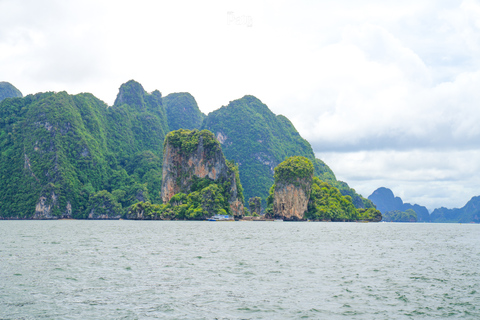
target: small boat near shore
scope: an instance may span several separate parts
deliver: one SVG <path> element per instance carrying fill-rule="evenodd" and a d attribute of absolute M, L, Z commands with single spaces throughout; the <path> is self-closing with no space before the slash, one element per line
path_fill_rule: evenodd
<path fill-rule="evenodd" d="M 233 220 L 235 219 L 228 215 L 217 215 L 219 214 L 213 216 L 210 218 L 206 220 L 208 221 L 235 221 Z"/>

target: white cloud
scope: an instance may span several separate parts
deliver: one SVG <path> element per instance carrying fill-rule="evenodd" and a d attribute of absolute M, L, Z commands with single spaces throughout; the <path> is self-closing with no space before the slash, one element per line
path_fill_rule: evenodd
<path fill-rule="evenodd" d="M 480 188 L 479 174 L 480 170 L 480 150 L 468 150 L 451 152 L 418 149 L 406 151 L 364 151 L 340 153 L 328 152 L 317 153 L 317 157 L 324 159 L 334 172 L 339 180 L 346 181 L 355 189 L 366 197 L 379 187 L 383 186 L 392 189 L 395 195 L 401 197 L 404 202 L 416 203 L 425 206 L 430 210 L 443 206 L 451 208 L 458 208 L 463 206 L 472 196 L 477 195 Z"/>
<path fill-rule="evenodd" d="M 121 84 L 131 79 L 138 80 L 149 92 L 158 89 L 164 94 L 188 90 L 206 113 L 246 94 L 254 94 L 276 113 L 288 116 L 303 136 L 311 142 L 318 155 L 332 166 L 337 175 L 353 185 L 358 185 L 365 196 L 380 186 L 394 187 L 394 192 L 432 207 L 451 204 L 478 194 L 472 181 L 480 178 L 476 171 L 468 171 L 475 156 L 467 157 L 480 149 L 480 108 L 480 5 L 478 1 L 466 0 L 461 2 L 408 0 L 394 3 L 376 0 L 356 1 L 287 2 L 283 1 L 180 1 L 176 2 L 91 0 L 60 2 L 56 1 L 0 0 L 0 81 L 10 81 L 25 94 L 46 91 L 91 92 L 111 105 Z M 248 17 L 251 24 L 229 23 L 229 11 L 239 17 Z M 452 164 L 447 167 L 438 163 L 437 156 Z M 409 161 L 410 158 L 423 159 L 421 163 Z"/>

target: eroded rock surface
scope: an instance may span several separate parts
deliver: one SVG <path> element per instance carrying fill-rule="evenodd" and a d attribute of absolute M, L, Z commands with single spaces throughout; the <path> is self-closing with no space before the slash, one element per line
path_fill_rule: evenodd
<path fill-rule="evenodd" d="M 239 217 L 243 215 L 244 206 L 238 188 L 238 182 L 234 171 L 226 162 L 219 144 L 214 135 L 210 132 L 206 130 L 201 131 L 177 130 L 169 134 L 165 140 L 164 151 L 162 189 L 162 199 L 164 203 L 168 203 L 171 198 L 176 194 L 181 192 L 187 194 L 191 192 L 194 185 L 200 179 L 208 178 L 228 189 L 228 201 L 232 214 Z M 184 137 L 181 139 L 177 137 Z"/>
<path fill-rule="evenodd" d="M 310 195 L 311 185 L 312 184 L 311 179 L 301 179 L 304 181 L 299 181 L 299 185 L 289 184 L 281 184 L 276 186 L 274 196 L 274 217 L 279 219 L 288 220 L 304 220 L 304 215 L 307 210 L 308 203 Z"/>
<path fill-rule="evenodd" d="M 308 203 L 310 196 L 313 179 L 314 168 L 312 162 L 307 158 L 299 156 L 295 156 L 286 159 L 275 168 L 275 180 L 273 198 L 273 217 L 277 219 L 290 220 L 305 220 L 305 213 L 308 208 Z"/>

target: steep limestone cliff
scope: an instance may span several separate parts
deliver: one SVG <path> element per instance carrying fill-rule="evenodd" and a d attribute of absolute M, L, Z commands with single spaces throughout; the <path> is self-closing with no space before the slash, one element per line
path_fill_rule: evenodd
<path fill-rule="evenodd" d="M 206 189 L 212 183 L 219 185 L 218 193 L 222 193 L 222 198 L 229 206 L 223 210 L 237 217 L 241 217 L 244 211 L 242 187 L 239 180 L 238 169 L 224 157 L 219 143 L 211 132 L 204 130 L 200 131 L 196 130 L 191 131 L 181 129 L 169 133 L 166 137 L 164 145 L 164 151 L 162 188 L 162 199 L 164 204 L 168 203 L 173 196 L 180 193 L 187 194 L 198 191 L 203 198 L 199 200 L 206 215 L 216 214 L 220 207 L 211 205 L 207 198 L 215 196 L 217 189 Z"/>
<path fill-rule="evenodd" d="M 276 186 L 274 200 L 274 218 L 277 218 L 285 220 L 304 220 L 304 215 L 307 210 L 308 201 L 309 199 L 311 182 L 308 182 L 308 179 L 303 179 L 303 181 L 299 181 L 302 186 L 291 184 L 281 184 Z"/>
<path fill-rule="evenodd" d="M 305 213 L 308 208 L 308 203 L 312 185 L 314 169 L 313 164 L 306 157 L 295 156 L 287 159 L 278 165 L 275 169 L 275 183 L 273 187 L 273 217 L 277 219 L 290 220 L 305 220 Z"/>

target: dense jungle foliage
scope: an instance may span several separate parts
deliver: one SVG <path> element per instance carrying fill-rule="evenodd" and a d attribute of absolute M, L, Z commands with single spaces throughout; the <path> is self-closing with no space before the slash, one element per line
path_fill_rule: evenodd
<path fill-rule="evenodd" d="M 164 98 L 158 90 L 148 94 L 140 84 L 132 80 L 122 85 L 113 106 L 109 106 L 89 93 L 70 95 L 65 92 L 51 92 L 29 95 L 23 98 L 11 98 L 15 94 L 22 94 L 9 91 L 9 98 L 0 102 L 0 175 L 2 179 L 0 186 L 0 217 L 32 218 L 35 212 L 42 214 L 47 218 L 71 217 L 76 218 L 92 218 L 124 216 L 132 205 L 138 202 L 160 205 L 161 201 L 162 164 L 164 139 L 174 127 L 198 127 L 203 116 L 191 95 L 184 93 L 172 94 Z M 312 161 L 316 176 L 336 187 L 345 195 L 350 195 L 356 207 L 372 208 L 373 204 L 360 196 L 346 184 L 337 180 L 329 167 L 315 156 L 308 142 L 302 139 L 289 120 L 281 115 L 276 116 L 259 100 L 252 96 L 246 96 L 209 114 L 204 120 L 202 127 L 212 131 L 219 139 L 225 156 L 239 164 L 240 170 L 235 172 L 241 178 L 246 198 L 261 197 L 265 200 L 274 179 L 274 168 L 289 156 L 302 155 Z M 4 86 L 4 93 L 14 86 Z"/>
<path fill-rule="evenodd" d="M 186 129 L 197 129 L 201 127 L 205 116 L 200 110 L 194 97 L 189 93 L 172 93 L 163 98 L 163 103 L 166 109 L 169 129 L 171 130 Z"/>
<path fill-rule="evenodd" d="M 294 156 L 288 158 L 275 167 L 274 172 L 274 178 L 275 184 L 290 184 L 297 185 L 301 180 L 306 179 L 312 179 L 314 171 L 314 167 L 311 161 L 305 157 L 299 156 Z"/>
<path fill-rule="evenodd" d="M 130 219 L 167 220 L 177 219 L 180 220 L 204 220 L 216 214 L 227 215 L 231 215 L 231 211 L 227 201 L 228 197 L 227 190 L 222 183 L 216 183 L 206 177 L 197 183 L 203 186 L 187 194 L 183 193 L 178 193 L 173 196 L 167 204 L 153 204 L 149 202 L 138 202 L 130 206 L 127 216 Z"/>
<path fill-rule="evenodd" d="M 166 135 L 166 141 L 165 139 L 164 149 L 167 143 L 174 147 L 179 149 L 180 153 L 187 156 L 196 151 L 197 151 L 200 140 L 202 141 L 202 146 L 208 157 L 212 157 L 216 153 L 221 151 L 221 147 L 219 143 L 211 132 L 207 130 L 190 130 L 181 129 L 172 131 Z"/>
<path fill-rule="evenodd" d="M 203 123 L 203 128 L 211 131 L 215 134 L 222 145 L 222 149 L 226 157 L 239 164 L 240 174 L 245 191 L 245 195 L 247 199 L 258 196 L 265 200 L 269 193 L 270 187 L 274 181 L 274 168 L 289 156 L 303 156 L 311 160 L 314 166 L 315 173 L 321 180 L 326 181 L 340 190 L 342 194 L 351 196 L 354 204 L 358 208 L 374 208 L 373 202 L 359 195 L 344 182 L 338 181 L 329 167 L 322 161 L 317 159 L 309 143 L 301 137 L 293 125 L 286 117 L 272 113 L 266 105 L 253 96 L 248 96 L 232 101 L 228 105 L 208 114 Z"/>
<path fill-rule="evenodd" d="M 304 219 L 319 221 L 356 221 L 360 220 L 369 221 L 380 221 L 382 217 L 380 212 L 374 208 L 356 208 L 352 201 L 352 197 L 348 195 L 342 195 L 339 189 L 324 181 L 315 176 L 309 192 L 310 196 L 307 209 L 305 213 Z M 275 189 L 278 184 L 290 184 L 300 187 L 299 180 L 309 177 L 313 174 L 313 165 L 310 160 L 304 157 L 295 156 L 287 159 L 278 165 L 275 169 L 275 182 L 271 188 L 267 200 L 267 207 L 266 211 L 270 216 L 274 216 L 273 208 Z"/>
<path fill-rule="evenodd" d="M 55 93 L 51 92 L 31 95 L 24 98 L 6 99 L 0 103 L 0 174 L 3 182 L 0 186 L 0 217 L 31 218 L 35 211 L 50 212 L 48 217 L 95 218 L 105 213 L 99 199 L 107 199 L 112 210 L 111 215 L 122 215 L 127 207 L 138 201 L 159 201 L 162 175 L 161 164 L 164 137 L 168 130 L 165 111 L 162 106 L 161 95 L 158 91 L 151 94 L 146 93 L 138 83 L 130 81 L 121 86 L 115 105 L 110 107 L 90 94 L 69 95 L 65 92 Z"/>
<path fill-rule="evenodd" d="M 173 196 L 167 204 L 153 204 L 149 202 L 138 202 L 130 206 L 128 211 L 127 218 L 132 219 L 173 220 L 171 219 L 186 220 L 203 220 L 217 214 L 226 215 L 232 215 L 228 202 L 228 189 L 225 185 L 225 181 L 217 183 L 207 178 L 199 180 L 196 184 L 197 188 L 193 188 L 188 194 L 182 193 L 178 193 Z"/>
<path fill-rule="evenodd" d="M 261 198 L 259 197 L 252 197 L 254 198 L 250 198 L 248 203 L 249 211 L 249 215 L 254 216 L 259 216 L 261 213 L 262 212 L 261 207 Z"/>
<path fill-rule="evenodd" d="M 6 98 L 10 98 L 23 97 L 22 93 L 15 87 L 11 84 L 7 82 L 0 81 L 0 102 Z"/>

